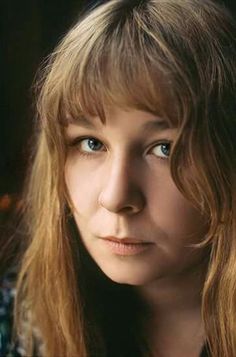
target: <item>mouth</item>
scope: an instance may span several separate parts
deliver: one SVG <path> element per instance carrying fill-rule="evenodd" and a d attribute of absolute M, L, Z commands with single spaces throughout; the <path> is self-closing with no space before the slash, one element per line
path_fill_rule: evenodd
<path fill-rule="evenodd" d="M 154 244 L 153 242 L 149 242 L 132 238 L 120 238 L 112 237 L 108 236 L 110 237 L 105 237 L 104 236 L 103 241 L 108 249 L 113 253 L 117 255 L 121 255 L 126 256 L 139 254 L 151 248 Z"/>
<path fill-rule="evenodd" d="M 103 237 L 103 239 L 119 243 L 126 244 L 144 244 L 151 243 L 153 242 L 148 242 L 143 240 L 139 240 L 134 238 L 123 237 L 119 238 L 111 236 L 106 236 L 108 237 Z"/>

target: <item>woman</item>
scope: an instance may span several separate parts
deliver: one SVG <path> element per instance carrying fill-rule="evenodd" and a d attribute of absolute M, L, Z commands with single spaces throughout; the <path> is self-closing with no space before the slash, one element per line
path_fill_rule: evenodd
<path fill-rule="evenodd" d="M 236 356 L 235 257 L 235 65 L 235 23 L 224 8 L 209 0 L 154 0 L 134 1 L 112 0 L 83 16 L 61 42 L 49 60 L 40 79 L 37 107 L 39 117 L 36 151 L 27 188 L 25 218 L 28 239 L 18 279 L 15 311 L 18 341 L 24 354 L 50 356 L 135 356 L 193 357 L 203 355 L 231 357 Z"/>

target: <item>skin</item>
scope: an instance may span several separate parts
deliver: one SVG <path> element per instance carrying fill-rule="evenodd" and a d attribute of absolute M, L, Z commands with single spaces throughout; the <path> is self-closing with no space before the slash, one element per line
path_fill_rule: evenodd
<path fill-rule="evenodd" d="M 114 108 L 106 112 L 106 124 L 102 123 L 97 117 L 87 118 L 92 125 L 85 127 L 83 122 L 70 123 L 65 132 L 68 145 L 68 151 L 65 169 L 65 181 L 75 209 L 73 213 L 84 245 L 93 259 L 104 273 L 115 282 L 134 285 L 150 307 L 150 318 L 147 322 L 147 330 L 150 337 L 150 343 L 159 356 L 177 356 L 178 350 L 181 357 L 198 356 L 202 345 L 203 333 L 200 312 L 200 293 L 203 283 L 206 266 L 203 262 L 206 252 L 189 247 L 190 244 L 196 243 L 203 239 L 206 232 L 206 220 L 178 190 L 170 174 L 169 160 L 165 144 L 174 142 L 178 133 L 178 129 L 168 127 L 167 122 L 151 113 L 134 109 L 126 110 Z M 147 251 L 131 256 L 123 256 L 112 253 L 101 238 L 105 236 L 131 237 L 153 243 Z M 95 148 L 90 146 L 88 140 L 79 141 L 79 137 L 88 137 L 97 139 Z M 144 124 L 156 122 L 155 127 L 151 123 L 144 131 Z M 81 155 L 82 151 L 91 154 L 86 156 Z"/>

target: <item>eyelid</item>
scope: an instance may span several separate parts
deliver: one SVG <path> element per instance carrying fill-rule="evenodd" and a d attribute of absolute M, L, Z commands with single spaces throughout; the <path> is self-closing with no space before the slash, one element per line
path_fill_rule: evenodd
<path fill-rule="evenodd" d="M 173 140 L 167 139 L 160 139 L 158 140 L 153 142 L 153 143 L 149 145 L 150 147 L 148 150 L 148 151 L 159 145 L 164 144 L 172 144 L 173 142 Z"/>
<path fill-rule="evenodd" d="M 66 142 L 67 146 L 72 147 L 74 147 L 80 144 L 83 140 L 94 139 L 101 143 L 103 147 L 107 148 L 107 147 L 103 142 L 103 141 L 94 136 L 83 135 L 85 136 L 80 136 L 73 138 L 67 138 Z M 152 146 L 148 148 L 147 153 L 149 153 L 156 147 L 161 145 L 168 144 L 171 146 L 173 143 L 173 141 L 172 140 L 164 139 L 158 139 L 160 140 L 156 141 L 149 146 Z M 92 151 L 90 152 L 82 151 L 83 150 L 79 151 L 81 155 L 93 155 L 102 151 L 104 151 L 105 150 Z M 163 160 L 167 160 L 168 159 L 170 155 L 165 157 L 154 155 L 155 157 Z"/>
<path fill-rule="evenodd" d="M 66 140 L 66 144 L 69 146 L 74 146 L 82 142 L 83 140 L 88 139 L 94 139 L 98 141 L 104 145 L 102 146 L 107 146 L 102 142 L 104 141 L 102 141 L 96 137 L 91 135 L 92 136 L 85 135 L 83 136 L 79 136 L 72 138 L 67 137 Z"/>
<path fill-rule="evenodd" d="M 80 142 L 85 139 L 94 139 L 100 142 L 105 146 L 107 147 L 109 146 L 105 144 L 103 140 L 101 140 L 95 136 L 91 135 L 83 135 L 81 136 L 71 137 L 67 137 L 66 136 L 65 141 L 68 146 L 72 146 Z M 155 146 L 163 144 L 171 144 L 172 146 L 173 140 L 167 139 L 160 139 L 156 141 L 155 141 L 149 145 L 148 151 L 155 147 Z"/>
<path fill-rule="evenodd" d="M 106 147 L 102 141 L 92 135 L 90 136 L 86 135 L 88 136 L 81 136 L 73 138 L 67 138 L 66 145 L 70 148 L 76 150 L 79 155 L 83 157 L 91 157 L 107 150 L 103 150 L 93 151 L 94 150 L 88 151 L 83 151 L 83 150 L 78 148 L 78 144 L 79 146 L 83 141 L 84 140 L 94 139 L 100 143 L 101 143 L 103 147 Z"/>
<path fill-rule="evenodd" d="M 170 146 L 169 148 L 169 152 L 168 155 L 167 155 L 163 153 L 162 152 L 163 156 L 157 155 L 154 154 L 154 157 L 155 155 L 158 159 L 167 160 L 170 158 L 171 152 L 171 142 L 160 142 L 162 143 L 158 143 L 158 144 L 153 146 L 151 150 L 152 150 L 157 147 L 159 146 L 166 145 L 166 144 Z"/>

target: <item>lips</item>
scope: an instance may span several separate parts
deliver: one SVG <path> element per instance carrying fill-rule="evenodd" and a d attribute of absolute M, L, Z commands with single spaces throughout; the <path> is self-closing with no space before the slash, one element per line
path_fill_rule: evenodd
<path fill-rule="evenodd" d="M 119 238 L 111 236 L 106 236 L 108 237 L 103 237 L 103 239 L 115 242 L 126 244 L 140 244 L 151 243 L 153 242 L 149 242 L 142 240 L 140 240 L 132 238 L 125 237 L 123 238 Z"/>
<path fill-rule="evenodd" d="M 139 239 L 125 237 L 123 238 L 119 238 L 111 236 L 106 236 L 108 237 L 103 237 L 102 241 L 112 254 L 123 256 L 139 256 L 145 252 L 150 250 L 150 248 L 154 246 L 154 242 L 149 242 L 142 240 L 137 240 Z"/>

